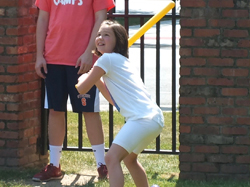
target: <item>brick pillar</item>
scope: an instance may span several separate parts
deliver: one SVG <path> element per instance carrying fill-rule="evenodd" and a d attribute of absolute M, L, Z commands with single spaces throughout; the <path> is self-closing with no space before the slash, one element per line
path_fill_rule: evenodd
<path fill-rule="evenodd" d="M 41 91 L 40 80 L 37 76 L 34 70 L 35 54 L 36 49 L 35 40 L 36 23 L 37 15 L 37 10 L 34 6 L 34 0 L 2 0 L 0 3 L 0 166 L 13 167 L 34 166 L 48 161 L 48 155 L 40 156 L 37 147 L 37 140 L 40 135 L 41 123 L 41 119 L 40 115 L 41 111 Z"/>
<path fill-rule="evenodd" d="M 181 0 L 181 18 L 180 62 L 181 66 L 180 71 L 180 137 L 180 179 L 208 180 L 217 179 L 226 179 L 249 180 L 250 174 L 249 168 L 250 158 L 250 65 L 250 26 L 249 9 L 250 5 L 249 0 Z"/>

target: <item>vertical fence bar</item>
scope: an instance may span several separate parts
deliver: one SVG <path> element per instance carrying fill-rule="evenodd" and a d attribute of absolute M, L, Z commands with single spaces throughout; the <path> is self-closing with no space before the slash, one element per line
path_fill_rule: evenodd
<path fill-rule="evenodd" d="M 113 119 L 113 107 L 110 103 L 109 106 L 109 148 L 111 146 L 114 136 L 113 131 L 114 133 L 113 124 L 114 124 Z"/>
<path fill-rule="evenodd" d="M 156 24 L 156 102 L 159 107 L 160 105 L 160 46 L 161 48 L 160 43 L 160 22 L 159 22 L 157 23 Z M 160 134 L 156 139 L 156 150 L 159 151 L 160 149 Z"/>
<path fill-rule="evenodd" d="M 82 149 L 82 145 L 83 139 L 82 135 L 83 131 L 83 122 L 82 113 L 80 113 L 82 112 L 78 113 L 78 147 L 81 151 Z"/>
<path fill-rule="evenodd" d="M 175 6 L 172 10 L 172 151 L 175 152 L 176 152 L 176 116 L 176 8 Z"/>
<path fill-rule="evenodd" d="M 68 127 L 67 127 L 67 110 L 66 110 L 66 112 L 65 112 L 65 138 L 64 137 L 63 148 L 67 148 L 68 144 L 67 144 L 68 142 L 67 140 L 68 138 L 67 138 L 67 134 L 69 134 L 67 133 L 68 132 Z M 66 108 L 67 109 L 67 108 Z"/>
<path fill-rule="evenodd" d="M 145 50 L 144 52 L 145 47 L 144 49 L 145 44 L 144 41 L 145 41 L 144 38 L 144 34 L 140 39 L 140 60 L 141 58 L 140 63 L 140 75 L 144 83 L 145 78 L 144 75 L 145 74 L 144 71 L 145 68 L 144 63 L 145 60 L 144 59 Z M 143 26 L 144 22 L 144 17 L 141 17 L 140 20 L 140 26 Z"/>

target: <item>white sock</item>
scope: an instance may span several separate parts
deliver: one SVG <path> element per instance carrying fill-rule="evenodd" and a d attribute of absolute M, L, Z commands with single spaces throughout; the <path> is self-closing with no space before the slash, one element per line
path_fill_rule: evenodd
<path fill-rule="evenodd" d="M 50 163 L 54 164 L 52 165 L 58 167 L 59 167 L 60 159 L 62 150 L 62 146 L 57 146 L 49 145 L 50 151 Z"/>
<path fill-rule="evenodd" d="M 94 153 L 96 161 L 97 167 L 98 168 L 99 168 L 101 164 L 106 165 L 104 158 L 105 154 L 105 150 L 104 143 L 102 144 L 96 145 L 92 145 L 92 149 Z"/>

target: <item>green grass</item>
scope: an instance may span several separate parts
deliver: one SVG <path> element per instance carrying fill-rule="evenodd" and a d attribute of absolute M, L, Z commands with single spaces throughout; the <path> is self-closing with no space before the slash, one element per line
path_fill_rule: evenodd
<path fill-rule="evenodd" d="M 184 181 L 178 180 L 178 175 L 179 171 L 178 164 L 179 166 L 178 156 L 174 155 L 148 154 L 139 154 L 139 160 L 144 167 L 147 173 L 150 185 L 157 184 L 161 187 L 234 187 L 250 187 L 250 182 L 224 181 L 213 181 L 209 182 L 199 181 Z M 63 172 L 67 175 L 75 174 L 76 178 L 75 181 L 77 181 L 78 177 L 87 176 L 91 179 L 95 178 L 97 174 L 96 169 L 96 165 L 93 153 L 91 152 L 67 151 L 63 151 L 61 162 Z M 18 170 L 2 168 L 0 168 L 0 187 L 20 187 L 43 186 L 51 186 L 55 187 L 60 186 L 80 186 L 74 183 L 63 185 L 58 181 L 56 186 L 52 181 L 44 184 L 42 183 L 31 183 L 31 177 L 42 168 L 30 168 Z M 68 144 L 71 146 L 77 146 L 78 137 L 77 119 L 77 115 L 73 113 L 69 112 L 68 117 Z M 165 128 L 161 136 L 161 149 L 171 149 L 171 120 L 172 118 L 171 113 L 164 113 L 165 121 Z M 114 111 L 114 134 L 116 134 L 124 123 L 124 118 L 118 113 Z M 102 112 L 101 114 L 105 135 L 105 144 L 108 145 L 108 112 Z M 81 186 L 92 187 L 108 187 L 109 185 L 107 181 L 103 181 L 99 182 L 95 180 L 89 180 L 88 183 Z M 133 181 L 128 171 L 122 163 L 125 179 L 125 187 L 134 187 Z M 83 138 L 83 146 L 90 147 L 90 144 L 87 138 L 85 128 L 84 127 Z M 154 148 L 154 143 L 151 143 L 148 148 Z M 178 123 L 178 115 L 177 117 L 177 125 Z"/>

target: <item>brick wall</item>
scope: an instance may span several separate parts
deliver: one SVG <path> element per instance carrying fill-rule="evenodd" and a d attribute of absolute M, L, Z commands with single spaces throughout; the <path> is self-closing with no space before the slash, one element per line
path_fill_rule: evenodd
<path fill-rule="evenodd" d="M 41 93 L 40 88 L 40 80 L 36 75 L 34 70 L 35 54 L 35 34 L 36 28 L 37 10 L 34 6 L 34 0 L 1 0 L 0 3 L 0 166 L 14 167 L 25 166 L 32 166 L 43 162 L 47 162 L 47 155 L 40 157 L 38 153 L 36 143 L 40 133 L 40 108 L 41 104 L 40 97 Z"/>
<path fill-rule="evenodd" d="M 249 168 L 250 158 L 250 55 L 249 51 L 250 47 L 250 5 L 249 0 L 181 0 L 181 19 L 180 62 L 181 66 L 180 71 L 180 149 L 180 179 L 187 179 L 203 180 L 222 179 L 244 179 L 249 180 L 250 174 Z"/>

